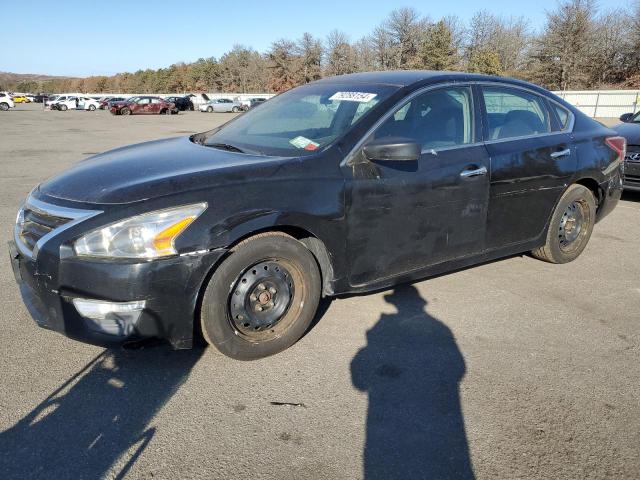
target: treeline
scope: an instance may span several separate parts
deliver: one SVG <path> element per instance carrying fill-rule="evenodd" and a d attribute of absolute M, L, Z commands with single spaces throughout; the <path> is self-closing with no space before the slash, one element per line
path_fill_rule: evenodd
<path fill-rule="evenodd" d="M 66 91 L 139 93 L 166 92 L 277 92 L 327 76 L 363 71 L 401 69 L 458 70 L 508 76 L 529 80 L 554 90 L 601 88 L 607 87 L 640 88 L 640 0 L 626 8 L 600 10 L 595 0 L 562 0 L 553 11 L 547 12 L 545 26 L 537 33 L 525 17 L 507 18 L 485 10 L 479 11 L 466 23 L 454 15 L 434 20 L 412 8 L 401 8 L 393 11 L 369 35 L 354 41 L 345 33 L 334 29 L 324 40 L 307 33 L 297 40 L 281 39 L 274 41 L 267 52 L 261 53 L 249 47 L 238 45 L 218 59 L 204 58 L 192 63 L 179 63 L 166 68 L 105 76 L 37 82 L 25 82 L 4 87 L 17 91 L 61 92 Z"/>

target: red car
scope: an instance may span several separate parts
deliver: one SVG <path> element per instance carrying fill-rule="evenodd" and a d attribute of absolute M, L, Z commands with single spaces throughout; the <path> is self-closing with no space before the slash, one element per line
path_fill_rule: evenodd
<path fill-rule="evenodd" d="M 178 114 L 178 109 L 174 103 L 168 102 L 159 97 L 149 96 L 136 96 L 123 101 L 110 103 L 110 112 L 115 115 L 148 114 Z"/>

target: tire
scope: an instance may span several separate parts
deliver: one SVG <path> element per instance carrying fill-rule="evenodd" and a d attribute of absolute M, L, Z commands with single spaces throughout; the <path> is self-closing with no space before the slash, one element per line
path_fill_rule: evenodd
<path fill-rule="evenodd" d="M 234 113 L 237 113 L 241 110 L 236 106 L 235 105 L 232 109 L 233 114 Z"/>
<path fill-rule="evenodd" d="M 299 340 L 309 327 L 316 313 L 321 291 L 321 277 L 315 258 L 308 249 L 295 239 L 285 234 L 275 232 L 256 235 L 240 243 L 232 249 L 229 256 L 218 266 L 208 282 L 203 298 L 200 318 L 202 331 L 205 340 L 226 356 L 239 360 L 254 360 L 281 352 Z"/>
<path fill-rule="evenodd" d="M 208 113 L 212 113 L 213 111 L 213 107 L 208 107 L 207 110 Z"/>
<path fill-rule="evenodd" d="M 131 110 L 129 108 L 125 107 L 120 110 L 120 115 L 129 115 L 131 114 Z"/>
<path fill-rule="evenodd" d="M 163 112 L 161 112 L 167 115 L 171 115 L 172 113 L 171 109 L 167 109 Z"/>
<path fill-rule="evenodd" d="M 5 102 L 1 102 L 0 105 L 0 111 L 8 111 L 10 107 L 9 108 L 9 104 Z"/>
<path fill-rule="evenodd" d="M 95 111 L 96 109 L 95 105 L 91 104 L 93 105 L 89 105 L 88 110 L 91 111 Z"/>
<path fill-rule="evenodd" d="M 551 219 L 547 233 L 545 245 L 532 251 L 532 255 L 541 260 L 556 264 L 567 263 L 576 259 L 586 247 L 592 233 L 595 222 L 596 212 L 596 203 L 593 193 L 583 185 L 575 184 L 569 187 L 562 196 L 555 209 Z"/>
<path fill-rule="evenodd" d="M 68 109 L 67 105 L 61 104 L 63 105 L 59 105 L 58 109 L 61 111 L 66 111 Z"/>

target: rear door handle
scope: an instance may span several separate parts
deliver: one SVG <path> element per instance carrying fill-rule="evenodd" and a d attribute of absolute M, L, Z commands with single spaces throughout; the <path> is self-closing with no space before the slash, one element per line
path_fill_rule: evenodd
<path fill-rule="evenodd" d="M 463 170 L 460 174 L 460 177 L 464 179 L 471 178 L 479 176 L 483 176 L 487 174 L 487 169 L 484 165 L 482 167 L 474 169 Z"/>
<path fill-rule="evenodd" d="M 566 150 L 558 151 L 554 152 L 550 154 L 551 158 L 553 158 L 554 159 L 563 157 L 568 156 L 571 154 L 571 150 L 569 149 L 564 149 Z"/>

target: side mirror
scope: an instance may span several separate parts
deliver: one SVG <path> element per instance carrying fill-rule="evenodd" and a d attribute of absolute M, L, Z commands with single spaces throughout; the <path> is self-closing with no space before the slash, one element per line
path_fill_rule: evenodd
<path fill-rule="evenodd" d="M 385 137 L 387 138 L 376 139 L 364 146 L 363 151 L 365 157 L 371 161 L 416 161 L 420 158 L 421 152 L 421 145 L 412 139 L 395 137 Z"/>
<path fill-rule="evenodd" d="M 634 114 L 632 113 L 625 113 L 619 117 L 619 120 L 623 122 L 629 122 L 632 118 Z"/>

